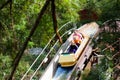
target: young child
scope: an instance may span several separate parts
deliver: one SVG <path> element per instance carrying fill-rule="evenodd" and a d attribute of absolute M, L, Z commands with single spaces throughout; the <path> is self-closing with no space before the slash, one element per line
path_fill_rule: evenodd
<path fill-rule="evenodd" d="M 71 44 L 69 49 L 69 53 L 75 53 L 78 48 L 80 44 L 83 39 L 83 37 L 81 33 L 80 34 L 78 30 L 75 30 L 73 36 L 73 40 L 72 38 Z"/>
<path fill-rule="evenodd" d="M 75 30 L 73 36 L 73 40 L 72 40 L 76 45 L 80 45 L 80 44 L 83 39 L 83 37 L 81 33 L 77 30 Z"/>

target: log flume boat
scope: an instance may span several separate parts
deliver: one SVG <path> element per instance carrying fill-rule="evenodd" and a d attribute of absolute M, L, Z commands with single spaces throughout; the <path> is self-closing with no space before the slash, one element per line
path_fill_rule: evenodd
<path fill-rule="evenodd" d="M 68 42 L 69 40 L 69 44 L 68 48 L 64 51 L 66 52 L 61 53 L 61 55 L 60 55 L 58 63 L 63 67 L 67 67 L 74 66 L 76 63 L 78 59 L 81 55 L 84 49 L 88 43 L 90 39 L 94 37 L 94 35 L 98 32 L 95 32 L 99 30 L 97 30 L 98 28 L 98 27 L 97 23 L 93 22 L 86 24 L 77 29 L 77 33 L 79 33 L 78 36 L 79 38 L 79 36 L 82 37 L 78 39 L 80 39 L 80 43 L 78 43 L 76 44 L 75 42 L 74 47 L 72 43 L 74 41 L 72 41 L 74 37 L 75 33 L 74 31 L 67 40 Z"/>
<path fill-rule="evenodd" d="M 97 36 L 97 33 L 99 33 L 99 26 L 96 22 L 92 22 L 90 23 L 84 24 L 84 25 L 79 27 L 77 30 L 78 33 L 80 34 L 78 39 L 80 39 L 79 44 L 75 44 L 75 46 L 73 47 L 71 47 L 72 43 L 71 42 L 73 41 L 74 31 L 68 38 L 61 46 L 52 60 L 46 69 L 44 73 L 40 78 L 39 80 L 74 80 L 69 78 L 71 77 L 69 76 L 73 76 L 72 75 L 73 70 L 80 68 L 81 71 L 83 69 L 85 65 L 85 61 L 90 57 L 92 49 L 90 46 L 90 44 L 93 38 Z M 77 42 L 76 40 L 75 42 Z M 78 47 L 75 47 L 76 46 Z"/>

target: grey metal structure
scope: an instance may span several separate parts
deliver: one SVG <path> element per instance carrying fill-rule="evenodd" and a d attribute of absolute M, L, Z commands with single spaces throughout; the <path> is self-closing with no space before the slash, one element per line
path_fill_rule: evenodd
<path fill-rule="evenodd" d="M 91 56 L 92 50 L 92 46 L 91 48 L 90 44 L 93 38 L 94 37 L 98 34 L 99 30 L 99 29 L 98 25 L 94 22 L 92 25 L 86 24 L 82 26 L 80 30 L 81 30 L 81 32 L 85 35 L 89 35 L 90 37 L 90 38 L 87 44 L 82 52 L 82 54 L 78 60 L 76 64 L 77 65 L 72 66 L 74 67 L 68 68 L 64 68 L 60 67 L 58 63 L 59 57 L 61 54 L 61 53 L 65 52 L 70 45 L 70 40 L 72 37 L 70 36 L 65 43 L 61 46 L 51 62 L 50 63 L 47 68 L 43 74 L 40 78 L 39 80 L 64 80 L 62 79 L 67 80 L 75 80 L 82 70 L 84 70 L 85 67 L 88 61 Z M 74 78 L 73 74 L 76 75 Z M 91 28 L 92 27 L 89 26 L 96 26 Z M 76 72 L 76 74 L 73 73 Z"/>

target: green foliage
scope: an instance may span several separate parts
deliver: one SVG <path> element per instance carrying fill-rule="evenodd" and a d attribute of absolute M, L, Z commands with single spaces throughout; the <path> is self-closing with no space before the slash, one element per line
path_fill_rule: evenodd
<path fill-rule="evenodd" d="M 100 20 L 105 21 L 111 19 L 113 19 L 120 18 L 120 16 L 117 14 L 120 13 L 119 9 L 120 7 L 120 5 L 117 4 L 120 2 L 119 0 L 110 1 L 112 0 L 105 0 L 107 1 L 102 1 L 101 0 L 100 5 L 104 5 L 99 7 L 101 8 L 101 11 Z"/>
<path fill-rule="evenodd" d="M 102 52 L 100 53 L 103 55 L 104 55 L 106 56 L 102 58 L 101 57 L 99 61 L 100 63 L 93 67 L 89 75 L 87 77 L 86 76 L 84 80 L 90 80 L 94 79 L 99 80 L 115 80 L 113 78 L 115 77 L 112 76 L 114 71 L 114 67 L 116 64 L 115 60 L 119 58 L 116 58 L 114 61 L 113 56 L 115 54 L 117 54 L 115 53 L 119 51 L 117 47 L 119 45 L 116 44 L 112 45 L 112 48 L 115 48 L 113 49 L 107 47 L 109 46 L 115 42 L 116 41 L 117 41 L 120 36 L 119 37 L 120 34 L 118 33 L 108 33 L 104 32 L 100 34 L 100 37 L 102 37 L 102 39 L 99 39 L 97 43 L 96 47 L 99 47 L 100 48 Z M 109 48 L 103 51 L 102 50 L 106 48 Z"/>
<path fill-rule="evenodd" d="M 22 77 L 25 72 L 26 71 L 27 71 L 30 66 L 28 63 L 29 62 L 21 61 L 19 64 L 18 68 L 17 68 L 15 76 L 14 76 L 16 80 L 18 80 Z M 31 69 L 30 74 L 32 71 Z"/>
<path fill-rule="evenodd" d="M 0 80 L 5 80 L 3 79 L 7 78 L 8 74 L 9 74 L 11 69 L 11 65 L 12 59 L 8 56 L 3 56 L 1 53 L 0 58 L 0 72 L 1 70 L 0 76 Z"/>
<path fill-rule="evenodd" d="M 33 65 L 32 64 L 37 57 L 39 55 L 26 54 L 28 55 L 24 55 L 23 60 L 23 61 L 28 62 L 29 62 L 29 65 Z M 33 70 L 37 68 L 42 61 L 44 59 L 45 55 L 40 55 L 42 56 L 38 59 L 37 64 L 36 62 L 33 68 L 32 67 Z"/>
<path fill-rule="evenodd" d="M 94 80 L 99 80 L 99 71 L 94 69 L 93 70 L 92 69 L 89 75 L 89 76 L 86 77 L 85 75 L 82 75 L 82 79 L 85 80 L 91 80 L 96 79 Z"/>
<path fill-rule="evenodd" d="M 69 0 L 60 0 L 56 1 L 56 3 L 57 8 L 56 12 L 57 10 L 58 22 L 62 23 L 60 22 L 64 23 L 70 21 L 75 21 L 79 19 L 79 15 L 77 13 L 80 8 L 79 4 L 79 0 L 73 0 L 75 1 Z"/>
<path fill-rule="evenodd" d="M 116 41 L 116 39 L 120 37 L 119 32 L 118 34 L 116 33 L 108 33 L 108 35 L 104 35 L 103 33 L 104 38 L 104 42 L 105 40 L 109 42 L 107 43 L 112 43 Z M 109 39 L 106 39 L 107 38 Z"/>
<path fill-rule="evenodd" d="M 12 66 L 11 68 L 12 64 L 12 60 L 10 56 L 5 56 L 1 54 L 0 57 L 0 72 L 1 70 L 0 76 L 0 80 L 6 80 L 7 79 L 9 75 L 11 70 L 12 70 Z M 21 78 L 21 74 L 22 76 L 24 72 L 30 67 L 28 63 L 29 62 L 21 61 L 19 64 L 18 68 L 16 72 L 15 78 L 17 79 L 15 80 L 19 80 Z"/>
<path fill-rule="evenodd" d="M 28 47 L 32 48 L 34 46 L 34 42 L 29 41 L 28 46 Z"/>

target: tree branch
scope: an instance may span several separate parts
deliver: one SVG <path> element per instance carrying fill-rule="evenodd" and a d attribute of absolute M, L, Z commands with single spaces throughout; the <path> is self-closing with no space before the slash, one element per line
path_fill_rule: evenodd
<path fill-rule="evenodd" d="M 105 55 L 108 60 L 113 60 L 116 56 L 120 55 L 120 51 L 119 51 L 116 53 L 111 57 L 110 57 L 106 55 Z"/>
<path fill-rule="evenodd" d="M 119 63 L 113 67 L 115 69 L 116 68 L 120 69 L 120 63 Z"/>
<path fill-rule="evenodd" d="M 110 47 L 118 43 L 119 41 L 120 43 L 120 39 L 118 39 L 118 40 L 114 42 L 114 43 L 109 46 L 108 46 L 102 50 L 102 52 L 110 48 L 112 48 Z"/>
<path fill-rule="evenodd" d="M 51 0 L 52 4 L 51 2 L 51 8 L 53 21 L 54 30 L 60 42 L 61 44 L 62 42 L 62 40 L 59 33 L 58 32 L 57 22 L 55 10 L 55 0 Z"/>
<path fill-rule="evenodd" d="M 12 0 L 10 0 L 10 15 L 12 15 Z"/>
<path fill-rule="evenodd" d="M 116 58 L 115 57 L 120 55 L 120 51 L 119 51 L 111 57 L 113 58 L 112 59 Z"/>
<path fill-rule="evenodd" d="M 24 52 L 24 50 L 25 50 L 30 39 L 34 33 L 39 24 L 40 21 L 42 17 L 50 2 L 50 0 L 46 0 L 46 1 L 42 9 L 39 13 L 34 25 L 33 26 L 30 32 L 28 37 L 26 39 L 24 43 L 22 48 L 20 50 L 16 56 L 14 60 L 13 68 L 8 80 L 12 80 L 14 74 L 18 65 L 21 58 Z"/>

